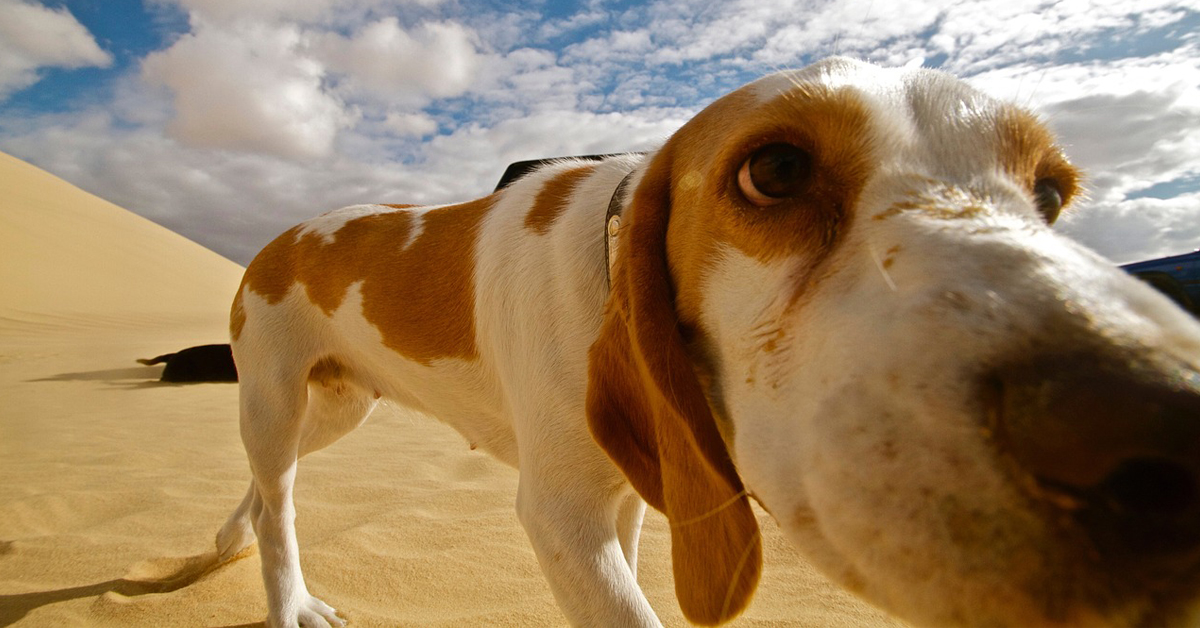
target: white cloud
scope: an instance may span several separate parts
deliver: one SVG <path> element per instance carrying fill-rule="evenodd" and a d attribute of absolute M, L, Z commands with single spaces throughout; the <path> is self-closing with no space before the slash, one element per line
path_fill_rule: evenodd
<path fill-rule="evenodd" d="M 191 14 L 192 31 L 165 50 L 151 54 L 144 60 L 142 76 L 149 84 L 167 86 L 174 95 L 174 117 L 165 129 L 171 136 L 190 146 L 256 152 L 296 159 L 330 156 L 339 135 L 367 116 L 386 121 L 373 127 L 394 135 L 420 137 L 435 133 L 438 124 L 418 109 L 433 100 L 461 95 L 475 84 L 481 61 L 472 30 L 451 21 L 426 22 L 406 31 L 395 16 L 360 23 L 343 36 L 329 23 L 304 24 L 281 17 L 310 17 L 335 6 L 350 5 L 352 0 L 324 0 L 293 4 L 268 3 L 229 19 L 209 19 L 232 7 L 222 0 L 185 0 Z M 359 9 L 372 4 L 370 0 L 354 4 Z"/>
<path fill-rule="evenodd" d="M 503 13 L 496 13 L 485 11 L 466 11 L 459 18 L 464 24 L 470 25 L 483 42 L 484 48 L 491 51 L 504 51 L 541 44 L 541 39 L 532 37 L 532 33 L 537 32 L 543 19 L 534 6 L 525 4 L 518 5 L 514 3 L 505 7 Z"/>
<path fill-rule="evenodd" d="M 578 68 L 561 64 L 554 53 L 546 50 L 530 48 L 521 48 L 502 55 L 493 53 L 482 58 L 478 81 L 471 89 L 471 95 L 483 104 L 479 113 L 479 122 L 488 123 L 502 119 L 526 115 L 529 111 L 566 110 L 577 108 L 582 94 L 593 91 L 596 86 L 577 74 Z"/>
<path fill-rule="evenodd" d="M 807 13 L 804 19 L 787 21 L 773 28 L 761 49 L 754 53 L 754 60 L 767 65 L 785 67 L 796 64 L 801 58 L 817 54 L 845 54 L 875 57 L 872 53 L 889 40 L 900 38 L 904 47 L 915 45 L 918 40 L 918 34 L 932 28 L 951 2 L 893 3 L 864 0 L 852 0 L 845 2 L 826 2 L 817 7 L 799 5 L 796 9 Z"/>
<path fill-rule="evenodd" d="M 551 20 L 537 25 L 538 35 L 543 39 L 559 37 L 582 28 L 599 25 L 609 20 L 609 14 L 603 10 L 586 9 L 566 18 Z"/>
<path fill-rule="evenodd" d="M 870 0 L 778 0 L 768 3 L 752 0 L 736 0 L 716 4 L 696 1 L 662 0 L 648 5 L 640 22 L 654 39 L 654 50 L 648 62 L 673 64 L 705 60 L 732 54 L 767 68 L 794 67 L 808 59 L 835 54 L 858 56 L 886 64 L 901 64 L 916 57 L 946 55 L 946 68 L 958 74 L 972 74 L 1037 57 L 1048 58 L 1061 53 L 1081 54 L 1101 43 L 1117 43 L 1105 34 L 1130 37 L 1177 22 L 1187 15 L 1176 0 L 987 0 L 972 2 L 941 0 L 899 3 Z M 583 48 L 606 59 L 605 45 L 613 37 L 608 34 Z"/>
<path fill-rule="evenodd" d="M 590 39 L 567 47 L 564 51 L 564 58 L 583 63 L 593 63 L 623 59 L 641 58 L 655 50 L 651 38 L 651 28 L 642 28 L 635 30 L 619 30 L 608 33 L 605 37 Z"/>
<path fill-rule="evenodd" d="M 632 114 L 614 113 L 600 114 L 570 110 L 542 111 L 523 117 L 504 120 L 492 126 L 486 127 L 476 124 L 467 125 L 450 134 L 433 138 L 427 145 L 426 153 L 430 167 L 440 168 L 442 164 L 450 165 L 467 154 L 486 164 L 488 169 L 500 169 L 514 161 L 554 156 L 645 150 L 656 146 L 691 116 L 691 112 L 671 109 L 648 109 Z"/>
<path fill-rule="evenodd" d="M 438 124 L 436 120 L 426 114 L 414 113 L 393 112 L 386 115 L 384 126 L 392 133 L 402 137 L 424 137 L 432 135 L 438 130 Z"/>
<path fill-rule="evenodd" d="M 930 40 L 937 50 L 948 55 L 947 69 L 957 73 L 970 74 L 1035 58 L 1051 59 L 1059 53 L 1086 54 L 1101 43 L 1120 44 L 1120 38 L 1131 38 L 1151 28 L 1164 26 L 1180 19 L 1184 14 L 1176 10 L 1178 2 L 1171 0 L 1071 0 L 1060 2 L 1047 2 L 1043 0 L 994 0 L 987 2 L 955 3 L 943 14 L 938 28 L 939 34 Z"/>
<path fill-rule="evenodd" d="M 472 31 L 455 22 L 426 22 L 411 30 L 405 30 L 394 16 L 367 23 L 349 38 L 333 33 L 324 33 L 314 37 L 313 51 L 331 70 L 344 75 L 350 90 L 383 100 L 422 103 L 432 99 L 461 95 L 474 81 L 480 62 Z"/>
<path fill-rule="evenodd" d="M 239 21 L 245 19 L 310 19 L 319 16 L 338 4 L 343 4 L 338 0 L 255 0 L 249 3 L 242 0 L 175 0 L 176 3 L 193 14 L 199 15 L 209 20 L 230 21 Z"/>
<path fill-rule="evenodd" d="M 1200 247 L 1200 193 L 1191 193 L 1168 199 L 1143 198 L 1123 200 L 1110 204 L 1097 204 L 1068 213 L 1060 223 L 1062 232 L 1086 244 L 1116 263 L 1125 263 L 1192 251 Z"/>
<path fill-rule="evenodd" d="M 113 60 L 110 54 L 100 48 L 90 33 L 66 8 L 54 9 L 20 0 L 0 0 L 0 99 L 38 81 L 38 68 L 49 67 L 75 68 L 92 66 L 109 67 Z"/>
<path fill-rule="evenodd" d="M 297 26 L 247 22 L 230 25 L 211 25 L 196 19 L 193 32 L 179 39 L 167 50 L 151 54 L 143 63 L 143 76 L 149 83 L 167 85 L 174 93 L 175 117 L 166 129 L 172 136 L 191 146 L 256 151 L 292 158 L 324 156 L 331 151 L 337 131 L 353 123 L 355 115 L 323 88 L 324 66 L 307 54 L 304 34 Z"/>
<path fill-rule="evenodd" d="M 1041 111 L 1062 140 L 1072 158 L 1089 173 L 1091 193 L 1096 202 L 1116 202 L 1128 194 L 1158 183 L 1200 172 L 1200 48 L 1188 44 L 1172 52 L 1112 61 L 1051 65 L 1018 64 L 972 77 L 970 82 L 996 96 L 1011 99 Z"/>
<path fill-rule="evenodd" d="M 242 0 L 149 0 L 163 4 L 175 4 L 192 14 L 208 21 L 235 22 L 243 20 L 310 23 L 317 22 L 331 22 L 340 20 L 339 14 L 352 16 L 356 18 L 365 12 L 378 11 L 386 12 L 407 5 L 434 7 L 443 0 L 254 0 L 250 1 Z"/>

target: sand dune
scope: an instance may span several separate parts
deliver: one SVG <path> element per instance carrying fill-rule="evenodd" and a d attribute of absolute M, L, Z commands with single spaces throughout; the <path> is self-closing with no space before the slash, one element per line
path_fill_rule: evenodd
<path fill-rule="evenodd" d="M 0 367 L 0 626 L 258 626 L 266 611 L 256 554 L 224 565 L 213 564 L 213 535 L 242 495 L 249 477 L 237 430 L 235 384 L 165 385 L 154 381 L 162 367 L 140 367 L 133 360 L 204 342 L 224 342 L 227 311 L 241 268 L 210 251 L 13 158 L 0 155 Z M 298 530 L 310 587 L 357 626 L 558 626 L 564 624 L 513 511 L 517 474 L 467 446 L 452 430 L 432 420 L 384 407 L 354 434 L 303 461 L 297 490 Z M 861 626 L 893 623 L 822 579 L 783 541 L 769 517 L 759 512 L 764 529 L 766 570 L 756 601 L 735 626 Z M 639 579 L 666 624 L 686 625 L 674 600 L 665 519 L 651 512 L 644 531 Z"/>
<path fill-rule="evenodd" d="M 210 323 L 225 316 L 226 306 L 241 277 L 240 266 L 156 224 L 94 196 L 13 157 L 0 153 L 0 285 L 6 297 L 0 301 L 0 318 L 43 326 L 68 325 L 73 321 L 89 325 L 106 323 L 120 325 L 132 315 L 136 322 L 164 318 Z"/>

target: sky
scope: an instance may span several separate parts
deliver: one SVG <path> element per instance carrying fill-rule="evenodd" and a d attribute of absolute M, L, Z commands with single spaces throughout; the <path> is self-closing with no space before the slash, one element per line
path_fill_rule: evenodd
<path fill-rule="evenodd" d="M 922 65 L 951 72 L 991 95 L 1030 107 L 1046 121 L 1087 176 L 1088 197 L 1057 228 L 1121 264 L 1200 248 L 1200 3 L 1156 0 L 1021 0 L 928 2 L 776 0 L 595 0 L 582 2 L 467 0 L 0 0 L 0 149 L 244 264 L 273 237 L 296 223 L 335 207 L 370 202 L 429 204 L 468 200 L 488 193 L 511 161 L 567 155 L 653 149 L 706 103 L 757 77 L 840 53 L 887 66 Z"/>

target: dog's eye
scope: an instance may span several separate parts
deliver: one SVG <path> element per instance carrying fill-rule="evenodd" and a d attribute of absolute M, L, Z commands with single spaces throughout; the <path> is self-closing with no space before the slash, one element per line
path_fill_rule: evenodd
<path fill-rule="evenodd" d="M 1053 224 L 1057 218 L 1063 206 L 1063 198 L 1057 181 L 1049 178 L 1039 179 L 1035 184 L 1033 191 L 1036 204 L 1048 224 Z"/>
<path fill-rule="evenodd" d="M 764 146 L 755 151 L 742 165 L 738 172 L 737 181 L 742 194 L 753 204 L 762 207 L 774 205 L 803 191 L 809 182 L 813 170 L 812 157 L 808 152 L 789 144 L 778 143 Z"/>

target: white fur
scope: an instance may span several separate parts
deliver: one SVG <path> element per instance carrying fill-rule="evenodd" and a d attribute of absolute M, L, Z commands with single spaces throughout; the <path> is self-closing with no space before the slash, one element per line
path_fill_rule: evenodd
<path fill-rule="evenodd" d="M 878 170 L 854 211 L 857 218 L 802 308 L 788 309 L 788 293 L 816 262 L 804 254 L 766 264 L 725 246 L 705 287 L 703 325 L 713 338 L 731 450 L 748 490 L 768 508 L 787 534 L 832 577 L 907 618 L 936 623 L 1043 622 L 1021 580 L 1072 575 L 1048 564 L 1037 518 L 1024 510 L 964 408 L 974 402 L 961 368 L 1037 340 L 1044 321 L 1149 350 L 1169 352 L 1192 364 L 1200 349 L 1196 324 L 1092 253 L 1039 225 L 1025 194 L 990 162 L 995 148 L 962 142 L 987 126 L 994 103 L 943 75 L 838 60 L 761 80 L 755 88 L 763 101 L 786 93 L 801 81 L 854 91 L 871 113 Z M 597 337 L 606 296 L 603 219 L 611 194 L 625 174 L 650 158 L 620 157 L 603 162 L 576 187 L 569 207 L 543 236 L 523 224 L 541 185 L 575 163 L 544 167 L 504 191 L 483 221 L 475 253 L 475 332 L 479 360 L 442 359 L 423 366 L 391 350 L 361 312 L 361 294 L 355 286 L 331 317 L 309 302 L 301 285 L 274 306 L 248 290 L 242 294 L 247 322 L 233 348 L 242 378 L 242 430 L 255 477 L 246 498 L 217 536 L 222 557 L 232 556 L 259 537 L 272 627 L 341 625 L 333 610 L 307 593 L 299 565 L 291 493 L 297 456 L 331 443 L 365 419 L 380 395 L 437 417 L 521 472 L 516 508 L 566 620 L 576 625 L 655 626 L 659 623 L 636 582 L 637 540 L 645 505 L 594 441 L 584 419 L 588 349 Z M 971 217 L 906 210 L 876 221 L 897 200 L 915 195 L 952 210 L 965 197 L 988 208 Z M 333 389 L 304 384 L 306 368 L 322 356 L 334 356 L 353 371 L 346 382 Z M 376 211 L 409 211 L 360 206 L 314 219 L 304 228 L 330 239 L 347 220 Z M 943 519 L 946 512 L 977 524 L 974 540 L 951 539 Z M 1123 619 L 1074 608 L 1072 619 L 1117 626 Z"/>

